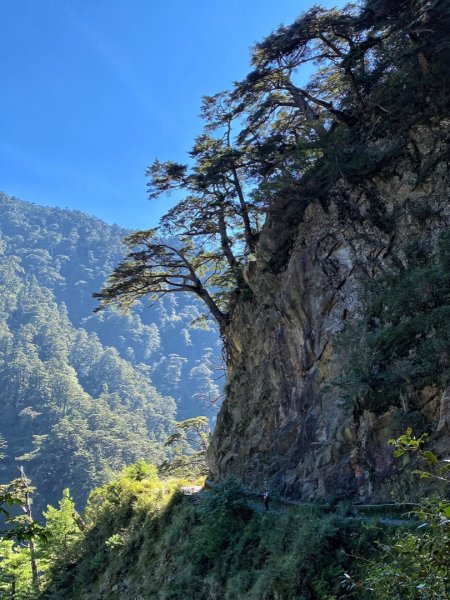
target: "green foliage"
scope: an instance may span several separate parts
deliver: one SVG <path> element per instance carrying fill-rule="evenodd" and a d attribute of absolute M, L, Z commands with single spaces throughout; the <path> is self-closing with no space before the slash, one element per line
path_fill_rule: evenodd
<path fill-rule="evenodd" d="M 75 547 L 78 558 L 74 581 L 73 565 L 68 573 L 66 568 L 73 558 L 73 553 L 70 561 L 59 561 L 54 565 L 52 573 L 53 580 L 48 595 L 53 598 L 52 591 L 54 587 L 55 598 L 61 593 L 68 596 L 73 591 L 75 595 L 88 580 L 94 583 L 102 571 L 107 569 L 112 581 L 116 581 L 121 568 L 131 560 L 131 556 L 135 555 L 137 544 L 142 537 L 145 527 L 153 527 L 175 496 L 180 486 L 188 481 L 171 479 L 159 480 L 155 466 L 140 461 L 123 470 L 118 478 L 110 483 L 91 492 L 83 517 L 83 533 L 81 541 Z M 70 589 L 64 589 L 67 584 Z"/>
<path fill-rule="evenodd" d="M 58 509 L 48 506 L 45 513 L 46 525 L 42 526 L 32 519 L 30 506 L 33 489 L 28 485 L 28 481 L 23 477 L 1 488 L 8 489 L 8 497 L 12 497 L 25 513 L 22 517 L 8 516 L 7 522 L 9 526 L 0 539 L 0 590 L 5 597 L 29 599 L 38 598 L 45 589 L 54 569 L 60 564 L 67 565 L 77 557 L 76 548 L 82 537 L 81 528 L 82 520 L 76 511 L 68 489 L 64 490 Z"/>
<path fill-rule="evenodd" d="M 243 276 L 243 269 L 250 255 L 254 252 L 261 219 L 260 204 L 245 186 L 251 185 L 251 177 L 246 169 L 242 150 L 235 145 L 232 133 L 235 117 L 227 95 L 220 94 L 213 98 L 205 98 L 203 112 L 206 122 L 204 133 L 196 139 L 190 154 L 193 164 L 192 168 L 171 161 L 161 162 L 157 160 L 148 168 L 150 200 L 180 189 L 186 196 L 162 218 L 159 228 L 135 232 L 125 239 L 131 251 L 126 259 L 116 268 L 103 291 L 95 295 L 101 302 L 99 309 L 116 302 L 125 309 L 147 295 L 156 300 L 172 293 L 187 292 L 197 296 L 205 305 L 224 336 L 229 320 L 230 305 L 234 296 L 243 289 L 250 293 Z M 210 131 L 220 130 L 220 137 L 212 137 Z"/>
<path fill-rule="evenodd" d="M 23 474 L 22 476 L 0 486 L 0 514 L 3 518 L 7 527 L 5 530 L 0 530 L 0 535 L 5 539 L 23 542 L 32 540 L 38 536 L 45 537 L 43 527 L 36 521 L 32 518 L 30 506 L 32 502 L 31 497 L 36 488 L 29 486 L 30 482 Z M 24 514 L 19 514 L 17 509 L 19 509 Z"/>
<path fill-rule="evenodd" d="M 28 547 L 14 545 L 14 541 L 2 539 L 0 541 L 0 596 L 3 598 L 10 598 L 16 600 L 30 600 L 34 599 L 38 596 L 33 588 L 30 558 L 30 552 Z"/>
<path fill-rule="evenodd" d="M 39 575 L 36 557 L 36 544 L 37 540 L 44 542 L 46 538 L 46 531 L 32 518 L 32 496 L 34 489 L 21 466 L 20 471 L 20 477 L 0 487 L 0 501 L 1 513 L 4 518 L 7 529 L 0 532 L 0 587 L 4 592 L 8 588 L 2 585 L 6 582 L 11 584 L 10 593 L 11 597 L 16 597 L 16 590 L 19 589 L 20 597 L 35 598 L 39 592 Z M 11 507 L 18 506 L 23 514 L 19 515 L 3 508 L 4 503 Z"/>
<path fill-rule="evenodd" d="M 199 396 L 206 392 L 220 396 L 210 364 L 220 364 L 217 331 L 192 330 L 189 325 L 192 317 L 199 314 L 199 308 L 182 297 L 166 299 L 151 311 L 142 311 L 140 306 L 126 318 L 113 313 L 92 316 L 95 304 L 89 293 L 101 285 L 121 255 L 123 230 L 77 212 L 35 206 L 0 194 L 0 404 L 2 415 L 0 422 L 0 454 L 4 455 L 3 482 L 16 477 L 16 458 L 27 463 L 27 471 L 40 491 L 35 500 L 35 514 L 38 519 L 48 503 L 56 505 L 65 487 L 70 487 L 75 501 L 80 508 L 86 500 L 88 490 L 108 480 L 125 466 L 142 457 L 159 463 L 167 457 L 164 441 L 173 428 L 176 411 L 180 420 L 198 414 Z M 212 416 L 218 408 L 204 408 Z"/>
<path fill-rule="evenodd" d="M 381 546 L 382 557 L 372 565 L 365 583 L 372 593 L 374 599 L 383 600 L 387 598 L 394 600 L 400 600 L 439 599 L 448 597 L 450 591 L 447 579 L 448 561 L 450 557 L 448 550 L 448 532 L 444 534 L 436 528 L 438 524 L 429 521 L 427 526 L 431 529 L 422 535 L 409 534 L 396 540 L 391 546 Z M 433 508 L 428 518 L 436 514 Z"/>
<path fill-rule="evenodd" d="M 59 502 L 59 508 L 48 506 L 44 514 L 46 522 L 45 529 L 46 534 L 44 539 L 40 546 L 40 551 L 41 557 L 53 563 L 57 561 L 70 562 L 73 558 L 76 546 L 82 536 L 82 520 L 75 509 L 74 502 L 70 496 L 69 489 L 64 489 L 62 498 Z"/>
<path fill-rule="evenodd" d="M 177 431 L 169 436 L 165 444 L 165 446 L 171 449 L 167 460 L 163 462 L 159 465 L 159 472 L 163 477 L 171 476 L 181 478 L 188 478 L 206 476 L 208 472 L 206 457 L 206 451 L 209 443 L 210 433 L 209 422 L 207 417 L 199 416 L 175 423 Z"/>
<path fill-rule="evenodd" d="M 185 440 L 189 442 L 193 448 L 199 448 L 206 450 L 209 439 L 209 422 L 207 417 L 203 416 L 199 416 L 181 421 L 176 424 L 178 432 L 169 437 L 165 445 L 171 445 L 181 440 Z"/>
<path fill-rule="evenodd" d="M 347 596 L 341 583 L 344 572 L 352 572 L 350 579 L 361 576 L 363 562 L 354 561 L 354 556 L 372 557 L 375 539 L 385 542 L 386 534 L 377 526 L 363 525 L 336 515 L 325 514 L 318 508 L 298 507 L 284 508 L 273 500 L 270 512 L 262 511 L 262 501 L 255 502 L 246 498 L 237 482 L 230 479 L 209 490 L 201 490 L 195 497 L 178 492 L 186 480 L 159 480 L 155 471 L 143 479 L 132 470 L 125 470 L 117 480 L 94 491 L 90 498 L 85 515 L 87 525 L 76 564 L 58 564 L 52 573 L 53 581 L 47 591 L 47 598 L 96 598 L 100 592 L 108 599 L 139 596 L 146 598 L 209 600 L 213 598 L 259 600 L 264 597 L 285 600 L 293 598 L 317 599 L 322 598 L 366 597 L 361 587 L 359 597 L 352 592 Z"/>
<path fill-rule="evenodd" d="M 198 535 L 200 537 L 204 554 L 209 559 L 219 563 L 223 561 L 227 550 L 234 547 L 243 529 L 251 518 L 252 512 L 247 502 L 243 499 L 239 484 L 230 478 L 207 495 L 200 508 L 200 513 L 202 517 L 202 525 Z"/>
<path fill-rule="evenodd" d="M 2 460 L 5 458 L 5 454 L 2 452 L 6 449 L 7 445 L 7 444 L 3 436 L 0 436 L 0 460 Z"/>
<path fill-rule="evenodd" d="M 270 213 L 274 244 L 267 268 L 280 272 L 288 258 L 298 224 L 309 202 L 318 199 L 327 209 L 336 180 L 352 185 L 394 167 L 410 150 L 406 130 L 448 114 L 449 4 L 439 0 L 367 0 L 363 5 L 327 10 L 315 6 L 289 26 L 282 26 L 253 48 L 251 73 L 230 91 L 205 98 L 202 106 L 205 128 L 190 151 L 190 165 L 156 161 L 148 169 L 151 199 L 178 189 L 185 195 L 162 219 L 158 229 L 128 235 L 129 254 L 100 296 L 104 303 L 136 304 L 138 313 L 124 317 L 105 312 L 91 318 L 91 290 L 100 288 L 122 252 L 117 237 L 126 233 L 69 211 L 38 210 L 1 195 L 2 235 L 0 243 L 0 378 L 2 413 L 1 433 L 8 443 L 8 468 L 11 473 L 16 455 L 29 460 L 39 486 L 45 480 L 54 492 L 70 483 L 75 498 L 81 500 L 86 487 L 103 483 L 117 470 L 140 457 L 161 460 L 167 451 L 160 444 L 172 430 L 175 406 L 167 394 L 186 399 L 179 390 L 183 370 L 187 368 L 194 382 L 202 379 L 200 366 L 214 340 L 196 357 L 186 349 L 200 333 L 188 324 L 201 316 L 197 304 L 176 301 L 179 292 L 190 292 L 205 303 L 224 337 L 238 299 L 254 300 L 243 274 L 254 253 L 266 212 Z M 365 592 L 351 587 L 358 574 L 352 556 L 370 553 L 373 532 L 334 516 L 323 516 L 300 509 L 266 514 L 244 500 L 236 483 L 228 482 L 213 491 L 201 492 L 194 502 L 177 493 L 183 481 L 158 478 L 156 469 L 140 462 L 90 494 L 82 532 L 67 493 L 58 511 L 48 511 L 51 542 L 42 543 L 43 565 L 58 555 L 47 591 L 49 598 L 93 597 L 226 598 L 322 598 L 344 596 L 341 573 L 345 571 L 350 596 Z M 380 280 L 367 316 L 357 327 L 350 369 L 341 383 L 357 406 L 380 412 L 393 405 L 409 413 L 424 387 L 432 391 L 448 383 L 450 292 L 449 274 L 450 236 L 445 234 L 436 253 L 412 251 L 397 272 Z M 373 563 L 374 593 L 382 597 L 445 597 L 448 532 L 448 505 L 438 502 L 422 509 L 428 525 L 422 536 L 410 536 L 383 548 L 393 553 L 391 562 Z M 363 215 L 341 198 L 339 216 L 366 222 L 388 235 L 394 231 L 397 213 L 368 193 L 368 211 Z M 18 590 L 31 589 L 25 566 L 26 549 L 2 543 L 4 578 L 0 580 L 1 589 L 12 593 L 11 575 L 16 568 Z M 398 440 L 397 451 L 420 450 L 422 438 L 407 436 Z M 420 159 L 415 166 L 421 181 L 436 165 L 435 156 Z M 144 297 L 158 298 L 157 319 L 149 318 L 140 301 Z M 437 456 L 422 454 L 434 467 L 433 476 L 443 477 Z M 178 341 L 164 334 L 181 324 L 183 355 Z M 435 567 L 434 584 L 422 569 L 426 557 Z M 319 69 L 305 85 L 299 82 L 311 63 Z M 147 379 L 159 380 L 160 394 Z"/>
<path fill-rule="evenodd" d="M 401 3 L 400 11 L 390 3 L 368 0 L 361 5 L 349 4 L 338 10 L 314 6 L 289 25 L 282 25 L 252 48 L 252 71 L 230 90 L 203 98 L 201 113 L 205 123 L 203 132 L 195 139 L 188 164 L 156 160 L 147 168 L 149 196 L 151 200 L 181 190 L 184 198 L 163 216 L 157 228 L 132 234 L 126 239 L 130 252 L 120 266 L 115 269 L 103 291 L 97 294 L 102 307 L 114 303 L 126 308 L 147 296 L 155 300 L 184 290 L 200 298 L 225 338 L 237 300 L 251 301 L 253 293 L 244 276 L 246 264 L 254 259 L 257 241 L 267 212 L 271 215 L 271 269 L 279 271 L 287 261 L 297 226 L 309 201 L 320 200 L 326 208 L 334 198 L 333 187 L 338 180 L 363 188 L 370 205 L 363 216 L 359 207 L 348 205 L 343 192 L 336 201 L 341 217 L 370 222 L 385 233 L 393 233 L 398 212 L 370 193 L 367 183 L 374 175 L 390 172 L 409 154 L 421 179 L 428 175 L 440 159 L 413 155 L 406 130 L 448 113 L 449 91 L 445 79 L 450 49 L 444 30 L 450 19 L 445 2 L 420 0 Z M 441 133 L 442 148 L 447 142 L 445 131 Z M 311 64 L 316 71 L 310 76 Z"/>
<path fill-rule="evenodd" d="M 348 348 L 347 358 L 348 368 L 340 383 L 360 409 L 367 408 L 379 413 L 392 406 L 405 407 L 411 411 L 417 406 L 420 394 L 425 388 L 442 389 L 448 384 L 450 375 L 450 336 L 446 325 L 450 312 L 450 277 L 449 273 L 450 234 L 445 230 L 441 235 L 436 251 L 430 254 L 419 254 L 417 249 L 410 248 L 407 267 L 393 274 L 381 276 L 377 281 L 364 319 L 355 325 L 350 326 L 342 340 L 342 345 Z"/>
<path fill-rule="evenodd" d="M 419 477 L 436 478 L 443 486 L 443 497 L 424 498 L 414 513 L 421 523 L 416 532 L 402 535 L 398 534 L 392 543 L 380 545 L 380 556 L 369 563 L 366 573 L 365 585 L 371 592 L 374 599 L 392 598 L 394 600 L 412 599 L 437 600 L 450 597 L 450 582 L 448 569 L 450 562 L 450 503 L 448 499 L 448 487 L 450 471 L 449 460 L 441 460 L 431 451 L 422 449 L 426 436 L 415 437 L 410 429 L 391 443 L 395 449 L 395 456 L 401 457 L 408 452 L 413 452 L 421 457 L 426 467 L 416 472 Z"/>

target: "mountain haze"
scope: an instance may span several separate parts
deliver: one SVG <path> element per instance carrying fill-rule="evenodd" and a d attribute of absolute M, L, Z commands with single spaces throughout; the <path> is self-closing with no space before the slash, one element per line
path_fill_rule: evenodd
<path fill-rule="evenodd" d="M 175 420 L 203 413 L 213 417 L 215 408 L 204 404 L 220 395 L 215 367 L 220 364 L 218 338 L 214 330 L 193 329 L 190 324 L 200 309 L 189 299 L 167 299 L 150 309 L 144 305 L 126 317 L 109 311 L 94 315 L 92 293 L 100 289 L 107 275 L 123 254 L 121 239 L 126 231 L 79 212 L 36 206 L 2 194 L 0 198 L 1 339 L 0 366 L 2 417 L 0 423 L 0 435 L 5 438 L 7 459 L 2 463 L 3 479 L 15 477 L 17 458 L 26 465 L 26 471 L 40 491 L 41 504 L 57 501 L 64 487 L 69 486 L 77 502 L 84 501 L 89 489 L 102 482 L 117 470 L 141 457 L 158 463 L 165 455 L 162 445 Z"/>
<path fill-rule="evenodd" d="M 45 528 L 37 529 L 28 514 L 28 539 L 15 521 L 10 539 L 0 539 L 0 590 L 16 600 L 120 600 L 125 599 L 194 600 L 439 600 L 450 597 L 450 462 L 449 458 L 450 408 L 450 88 L 448 84 L 450 8 L 449 0 L 367 0 L 338 9 L 315 6 L 288 26 L 284 24 L 252 48 L 251 72 L 230 90 L 202 98 L 203 133 L 195 138 L 188 164 L 155 160 L 147 170 L 151 199 L 182 189 L 184 198 L 172 206 L 156 228 L 127 236 L 128 255 L 113 271 L 99 296 L 103 306 L 136 306 L 136 313 L 125 319 L 110 311 L 93 316 L 90 290 L 98 290 L 120 254 L 120 231 L 80 214 L 34 207 L 4 196 L 1 246 L 0 363 L 1 436 L 8 442 L 5 476 L 12 477 L 17 456 L 30 461 L 28 473 L 52 501 L 66 484 L 80 503 L 86 486 L 109 480 L 91 492 L 81 519 L 67 491 L 57 508 L 47 510 Z M 180 291 L 203 300 L 219 328 L 227 369 L 225 396 L 211 437 L 206 418 L 188 419 L 172 430 L 175 416 L 195 414 L 194 398 L 216 395 L 217 335 L 188 326 L 201 309 Z M 10 500 L 27 498 L 26 484 L 0 488 L 0 510 Z M 193 453 L 188 456 L 162 445 L 168 434 L 174 444 L 192 437 Z M 140 303 L 153 296 L 163 296 L 151 312 Z M 206 457 L 208 478 L 193 476 Z M 153 465 L 139 459 L 109 479 L 111 472 L 142 456 Z M 317 71 L 302 88 L 311 64 Z"/>

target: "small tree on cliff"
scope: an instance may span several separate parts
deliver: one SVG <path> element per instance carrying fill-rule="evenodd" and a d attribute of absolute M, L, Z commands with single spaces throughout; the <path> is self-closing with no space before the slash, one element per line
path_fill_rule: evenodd
<path fill-rule="evenodd" d="M 185 195 L 162 219 L 159 228 L 134 233 L 125 240 L 131 252 L 113 273 L 103 291 L 96 295 L 103 306 L 114 302 L 125 307 L 146 296 L 157 299 L 168 293 L 189 292 L 203 300 L 225 338 L 235 299 L 244 291 L 250 293 L 243 275 L 245 266 L 255 250 L 261 226 L 272 199 L 283 198 L 298 203 L 299 185 L 305 172 L 321 163 L 324 178 L 349 177 L 356 148 L 388 114 L 397 128 L 403 120 L 404 93 L 409 93 L 408 81 L 420 65 L 422 75 L 428 68 L 434 53 L 448 51 L 441 27 L 434 36 L 437 15 L 446 24 L 445 3 L 405 0 L 396 8 L 383 0 L 369 0 L 361 11 L 353 4 L 340 10 L 315 7 L 288 26 L 282 26 L 254 47 L 252 58 L 253 71 L 230 91 L 204 98 L 202 115 L 206 122 L 204 132 L 196 140 L 190 154 L 191 164 L 155 160 L 147 171 L 150 199 L 176 191 Z M 312 65 L 319 69 L 307 84 L 303 81 L 302 70 Z M 315 189 L 305 200 L 318 197 Z M 438 46 L 430 41 L 437 38 Z"/>
<path fill-rule="evenodd" d="M 206 451 L 209 443 L 210 433 L 208 417 L 200 416 L 181 421 L 176 423 L 177 431 L 170 435 L 166 441 L 165 446 L 172 448 L 173 454 L 170 459 L 162 463 L 158 469 L 161 474 L 179 477 L 183 477 L 202 476 L 207 475 L 208 470 L 206 460 Z"/>
<path fill-rule="evenodd" d="M 246 288 L 242 271 L 250 255 L 254 252 L 261 222 L 262 206 L 249 194 L 252 184 L 247 168 L 245 151 L 233 144 L 232 127 L 234 116 L 227 108 L 225 99 L 220 96 L 205 99 L 204 112 L 207 123 L 204 133 L 198 137 L 190 153 L 193 164 L 189 166 L 169 161 L 165 162 L 155 161 L 147 170 L 150 200 L 177 190 L 186 194 L 162 219 L 159 228 L 134 233 L 125 239 L 131 251 L 110 277 L 106 287 L 94 296 L 100 299 L 101 307 L 114 302 L 125 308 L 146 295 L 156 300 L 168 293 L 186 292 L 193 293 L 204 302 L 223 334 L 228 326 L 230 305 L 234 296 Z M 209 131 L 221 127 L 221 136 L 213 137 Z M 216 122 L 220 114 L 220 123 Z"/>

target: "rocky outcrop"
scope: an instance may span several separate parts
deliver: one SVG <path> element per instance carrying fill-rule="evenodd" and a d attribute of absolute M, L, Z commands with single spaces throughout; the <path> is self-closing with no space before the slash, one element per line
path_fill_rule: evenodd
<path fill-rule="evenodd" d="M 251 488 L 261 489 L 266 486 L 286 496 L 307 499 L 343 498 L 381 500 L 411 496 L 403 466 L 394 460 L 387 440 L 405 431 L 396 409 L 377 415 L 367 411 L 357 414 L 344 404 L 341 391 L 334 383 L 341 373 L 346 353 L 338 339 L 346 324 L 359 315 L 364 289 L 363 281 L 375 275 L 380 268 L 389 269 L 402 260 L 402 249 L 409 240 L 423 236 L 432 241 L 449 222 L 448 192 L 449 174 L 445 148 L 447 140 L 444 125 L 440 124 L 415 131 L 402 153 L 378 171 L 353 182 L 340 178 L 330 191 L 328 205 L 312 200 L 304 210 L 299 196 L 298 219 L 294 219 L 295 208 L 279 206 L 268 219 L 260 240 L 257 260 L 247 266 L 246 279 L 254 297 L 241 301 L 235 309 L 229 337 L 230 368 L 228 394 L 221 410 L 209 453 L 211 478 L 218 480 L 231 473 Z M 435 391 L 425 394 L 418 418 L 429 421 L 438 447 L 448 449 L 449 394 Z M 289 212 L 289 222 L 282 219 Z"/>

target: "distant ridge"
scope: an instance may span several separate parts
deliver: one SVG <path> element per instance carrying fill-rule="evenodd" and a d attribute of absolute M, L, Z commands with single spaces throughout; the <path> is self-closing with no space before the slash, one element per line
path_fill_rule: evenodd
<path fill-rule="evenodd" d="M 217 332 L 192 329 L 190 323 L 199 309 L 189 298 L 165 299 L 152 309 L 142 306 L 134 313 L 125 317 L 108 311 L 94 316 L 92 292 L 98 291 L 123 254 L 121 239 L 128 231 L 75 210 L 38 206 L 1 193 L 0 198 L 0 404 L 2 412 L 0 435 L 7 441 L 6 458 L 1 464 L 3 481 L 15 477 L 18 457 L 39 490 L 42 506 L 58 501 L 64 487 L 69 487 L 77 503 L 85 502 L 87 490 L 107 480 L 115 471 L 141 457 L 157 462 L 164 458 L 163 442 L 176 419 L 207 413 L 213 418 L 216 408 L 205 408 L 200 400 L 220 396 L 214 366 L 221 361 Z"/>

